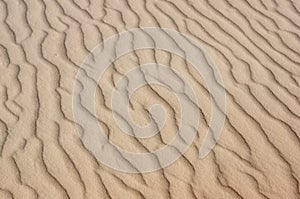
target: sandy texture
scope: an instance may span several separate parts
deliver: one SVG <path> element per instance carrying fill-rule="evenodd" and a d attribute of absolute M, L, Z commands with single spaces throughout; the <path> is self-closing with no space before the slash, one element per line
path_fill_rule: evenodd
<path fill-rule="evenodd" d="M 178 0 L 173 1 L 151 0 L 108 1 L 96 0 L 0 0 L 0 184 L 0 198 L 29 198 L 79 198 L 179 198 L 280 198 L 293 199 L 300 198 L 300 103 L 300 2 L 296 0 Z M 149 117 L 145 107 L 149 104 L 156 102 L 163 104 L 167 110 L 168 116 L 165 129 L 161 132 L 161 136 L 148 139 L 135 139 L 121 132 L 113 122 L 109 105 L 109 101 L 114 84 L 128 69 L 143 63 L 156 62 L 176 68 L 188 79 L 195 90 L 200 102 L 199 107 L 203 116 L 200 123 L 197 137 L 184 155 L 172 165 L 159 171 L 143 174 L 128 174 L 116 171 L 103 165 L 92 156 L 79 139 L 73 122 L 72 105 L 72 92 L 74 79 L 80 65 L 91 50 L 104 39 L 119 32 L 134 28 L 152 26 L 173 29 L 194 37 L 207 52 L 219 69 L 225 84 L 227 96 L 227 117 L 221 137 L 213 151 L 204 159 L 198 159 L 198 152 L 206 132 L 210 114 L 210 98 L 202 78 L 182 59 L 166 52 L 147 50 L 136 51 L 118 59 L 100 81 L 96 100 L 97 110 L 100 122 L 114 143 L 132 151 L 142 151 L 155 150 L 172 138 L 177 126 L 176 114 L 178 109 L 178 103 L 171 92 L 158 86 L 140 88 L 133 97 L 132 119 L 141 124 L 147 123 Z"/>

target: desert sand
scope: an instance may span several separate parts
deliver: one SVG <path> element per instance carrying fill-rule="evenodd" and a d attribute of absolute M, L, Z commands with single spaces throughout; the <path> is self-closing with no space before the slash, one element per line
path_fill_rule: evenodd
<path fill-rule="evenodd" d="M 69 198 L 73 199 L 114 198 L 176 199 L 191 198 L 249 198 L 295 199 L 300 197 L 300 11 L 300 0 L 176 0 L 172 1 L 156 0 L 25 0 L 0 0 L 0 195 L 0 199 Z M 74 80 L 81 64 L 92 50 L 100 43 L 111 36 L 129 30 L 143 27 L 157 27 L 175 30 L 191 37 L 205 50 L 220 72 L 226 93 L 226 118 L 219 140 L 211 152 L 203 159 L 199 159 L 199 150 L 209 127 L 212 99 L 202 76 L 188 63 L 180 57 L 162 50 L 143 49 L 129 53 L 115 60 L 99 81 L 95 100 L 96 116 L 110 141 L 126 150 L 138 153 L 156 150 L 172 140 L 180 123 L 180 104 L 171 91 L 158 85 L 140 87 L 131 97 L 130 115 L 133 121 L 142 126 L 151 120 L 147 107 L 156 102 L 164 107 L 166 112 L 165 125 L 160 133 L 150 138 L 137 138 L 128 135 L 118 128 L 112 115 L 110 99 L 116 83 L 127 71 L 142 64 L 153 63 L 160 63 L 174 68 L 184 76 L 196 93 L 201 116 L 195 139 L 184 154 L 172 164 L 159 170 L 145 173 L 126 173 L 107 166 L 97 159 L 83 143 L 80 138 L 75 125 L 72 104 Z"/>

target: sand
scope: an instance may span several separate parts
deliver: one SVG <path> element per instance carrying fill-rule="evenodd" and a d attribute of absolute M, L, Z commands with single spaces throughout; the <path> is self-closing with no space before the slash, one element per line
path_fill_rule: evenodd
<path fill-rule="evenodd" d="M 300 47 L 300 2 L 295 0 L 201 0 L 175 1 L 151 0 L 122 1 L 78 0 L 5 0 L 0 2 L 0 188 L 0 199 L 17 198 L 68 198 L 75 199 L 88 198 L 148 198 L 284 198 L 293 199 L 300 198 Z M 192 66 L 179 56 L 160 50 L 136 50 L 117 59 L 99 80 L 95 100 L 96 118 L 111 142 L 122 148 L 135 153 L 147 152 L 159 149 L 172 140 L 180 123 L 180 103 L 171 91 L 158 85 L 140 87 L 131 97 L 130 115 L 132 120 L 140 126 L 146 125 L 151 119 L 147 107 L 152 104 L 161 104 L 165 109 L 165 126 L 158 134 L 150 138 L 138 138 L 128 135 L 118 128 L 112 115 L 111 104 L 112 92 L 118 80 L 129 70 L 140 65 L 150 63 L 159 63 L 175 69 L 185 78 L 196 94 L 201 115 L 196 135 L 192 143 L 179 159 L 170 165 L 152 172 L 128 173 L 116 170 L 99 161 L 82 141 L 75 125 L 72 105 L 74 82 L 80 66 L 88 55 L 99 43 L 118 33 L 142 27 L 157 27 L 171 29 L 192 37 L 205 51 L 218 69 L 223 81 L 226 94 L 226 117 L 218 142 L 210 153 L 203 159 L 199 159 L 199 152 L 209 126 L 212 99 L 204 79 Z"/>

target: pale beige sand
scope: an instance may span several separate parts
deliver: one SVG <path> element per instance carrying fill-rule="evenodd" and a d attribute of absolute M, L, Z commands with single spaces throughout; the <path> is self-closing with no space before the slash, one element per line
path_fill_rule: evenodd
<path fill-rule="evenodd" d="M 179 0 L 172 1 L 152 0 L 110 1 L 94 0 L 5 0 L 0 2 L 0 102 L 0 198 L 56 198 L 158 198 L 280 198 L 293 199 L 300 198 L 300 108 L 299 104 L 300 92 L 300 2 L 296 0 Z M 116 171 L 98 162 L 81 143 L 73 123 L 72 104 L 72 92 L 74 78 L 81 63 L 91 50 L 104 39 L 119 32 L 134 28 L 154 26 L 177 30 L 195 37 L 199 43 L 208 53 L 219 69 L 224 80 L 227 96 L 227 119 L 218 144 L 205 159 L 198 159 L 198 152 L 208 126 L 204 118 L 200 122 L 198 137 L 185 154 L 171 166 L 158 171 L 145 174 L 128 174 Z M 103 91 L 97 94 L 98 111 L 105 111 L 106 117 L 99 117 L 107 126 L 113 142 L 129 150 L 136 151 L 155 150 L 163 144 L 157 137 L 146 140 L 137 140 L 123 134 L 114 124 L 108 108 L 104 106 L 103 96 L 109 101 L 114 82 L 129 68 L 139 64 L 156 61 L 160 63 L 177 67 L 195 89 L 201 102 L 199 106 L 207 121 L 210 116 L 210 99 L 201 76 L 197 73 L 180 58 L 161 51 L 156 52 L 144 50 L 124 56 L 115 62 L 115 68 L 108 71 L 99 84 Z M 156 93 L 146 87 L 135 93 L 133 103 L 136 109 L 131 115 L 137 123 L 143 124 L 148 121 L 147 112 L 143 109 L 144 105 L 154 102 L 159 102 L 165 105 L 169 117 L 162 135 L 164 141 L 170 140 L 176 127 L 175 113 L 179 104 L 168 90 L 156 87 Z"/>

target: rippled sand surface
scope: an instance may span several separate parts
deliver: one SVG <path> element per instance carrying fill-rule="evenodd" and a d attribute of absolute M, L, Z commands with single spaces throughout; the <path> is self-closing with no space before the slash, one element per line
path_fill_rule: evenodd
<path fill-rule="evenodd" d="M 108 198 L 143 198 L 147 199 L 156 198 L 210 198 L 278 198 L 295 199 L 300 198 L 300 58 L 300 0 L 176 0 L 172 1 L 154 0 L 27 0 L 1 0 L 0 6 L 0 199 L 63 198 L 79 199 Z M 92 155 L 79 138 L 74 123 L 72 104 L 72 96 L 74 80 L 81 64 L 90 52 L 102 41 L 118 33 L 139 27 L 160 27 L 178 31 L 193 38 L 207 53 L 219 70 L 223 80 L 226 93 L 226 119 L 220 138 L 213 150 L 203 159 L 199 159 L 199 151 L 207 130 L 211 114 L 211 97 L 204 80 L 189 63 L 174 54 L 159 50 L 138 50 L 125 55 L 114 62 L 99 81 L 95 101 L 97 113 L 97 118 L 112 142 L 125 149 L 134 152 L 144 152 L 156 150 L 172 140 L 179 125 L 178 112 L 180 105 L 170 90 L 157 86 L 145 86 L 137 90 L 132 97 L 130 112 L 133 121 L 140 125 L 145 125 L 150 119 L 146 106 L 155 103 L 163 105 L 166 111 L 166 120 L 165 127 L 160 134 L 148 139 L 140 139 L 127 135 L 119 129 L 113 119 L 110 104 L 111 94 L 116 82 L 130 69 L 139 65 L 153 62 L 163 64 L 174 68 L 186 78 L 197 94 L 201 116 L 197 135 L 192 144 L 180 158 L 169 166 L 155 172 L 131 174 L 118 171 L 104 165 Z"/>

